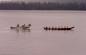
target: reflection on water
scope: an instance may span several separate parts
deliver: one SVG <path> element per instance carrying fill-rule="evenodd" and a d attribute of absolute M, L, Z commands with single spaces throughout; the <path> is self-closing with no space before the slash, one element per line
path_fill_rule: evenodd
<path fill-rule="evenodd" d="M 86 31 L 86 23 L 85 25 L 86 19 L 86 12 L 84 11 L 0 11 L 0 55 L 84 55 L 86 54 L 85 50 L 86 52 L 86 33 L 85 35 Z M 69 27 L 73 26 L 76 27 L 72 30 L 74 31 L 45 31 L 43 28 L 43 27 L 48 26 L 55 26 L 53 25 L 58 26 L 69 26 Z M 10 27 L 11 26 L 16 26 L 16 24 L 27 24 L 30 23 L 32 24 L 31 30 L 22 30 L 16 29 L 11 30 Z"/>

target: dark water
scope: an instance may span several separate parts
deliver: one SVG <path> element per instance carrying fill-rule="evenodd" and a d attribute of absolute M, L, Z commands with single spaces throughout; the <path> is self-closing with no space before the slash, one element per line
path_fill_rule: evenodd
<path fill-rule="evenodd" d="M 86 11 L 0 11 L 0 55 L 85 55 L 86 53 L 86 23 L 85 25 L 86 21 Z M 44 31 L 43 28 L 45 26 L 57 26 L 62 27 L 67 26 L 72 27 L 70 26 L 74 26 L 76 27 L 72 30 L 74 31 Z M 16 24 L 20 24 L 20 25 L 24 24 L 28 24 L 31 23 L 32 25 L 31 30 L 30 32 L 26 31 L 25 32 L 21 31 L 18 32 L 14 30 L 10 30 L 9 26 L 16 26 Z"/>

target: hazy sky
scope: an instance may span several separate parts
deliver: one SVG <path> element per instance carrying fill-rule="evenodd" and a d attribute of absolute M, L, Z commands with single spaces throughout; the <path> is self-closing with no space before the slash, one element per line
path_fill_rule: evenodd
<path fill-rule="evenodd" d="M 86 2 L 86 0 L 0 0 L 1 1 L 23 1 L 28 2 L 26 1 L 31 2 Z"/>

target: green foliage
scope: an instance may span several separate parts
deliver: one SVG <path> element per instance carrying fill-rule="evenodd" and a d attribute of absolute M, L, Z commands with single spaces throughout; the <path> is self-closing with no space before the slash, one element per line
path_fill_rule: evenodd
<path fill-rule="evenodd" d="M 60 3 L 56 2 L 56 3 L 51 2 L 47 2 L 46 4 L 46 2 L 42 3 L 38 2 L 33 2 L 35 3 L 29 2 L 30 3 L 20 2 L 21 3 L 17 2 L 3 2 L 5 3 L 0 3 L 0 10 L 86 10 L 86 4 L 84 3 L 75 3 L 77 2 L 73 3 Z"/>

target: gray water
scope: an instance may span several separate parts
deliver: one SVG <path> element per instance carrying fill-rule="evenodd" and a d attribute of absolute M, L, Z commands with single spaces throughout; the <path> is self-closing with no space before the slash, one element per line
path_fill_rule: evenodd
<path fill-rule="evenodd" d="M 0 13 L 0 55 L 85 55 L 86 53 L 86 23 L 85 25 L 86 21 L 86 11 L 5 11 L 1 10 Z M 44 25 L 45 26 L 55 26 L 60 27 L 69 26 L 69 27 L 73 26 L 76 27 L 72 30 L 74 31 L 47 31 L 43 30 Z M 10 26 L 16 26 L 16 24 L 20 24 L 20 25 L 24 24 L 28 24 L 30 23 L 32 24 L 31 31 L 29 32 L 25 31 L 27 32 L 20 31 L 18 32 L 14 30 L 10 30 Z"/>

